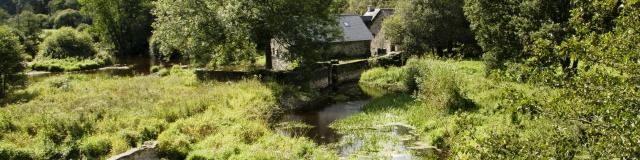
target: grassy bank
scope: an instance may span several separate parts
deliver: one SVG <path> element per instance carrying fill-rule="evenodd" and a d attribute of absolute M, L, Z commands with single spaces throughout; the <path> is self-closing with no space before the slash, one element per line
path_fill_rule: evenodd
<path fill-rule="evenodd" d="M 427 154 L 419 155 L 431 158 L 473 159 L 478 158 L 488 159 L 539 158 L 552 157 L 561 159 L 584 158 L 592 158 L 589 153 L 590 148 L 580 144 L 582 123 L 557 116 L 563 114 L 570 114 L 571 102 L 561 98 L 561 90 L 540 86 L 496 80 L 484 77 L 484 63 L 473 61 L 445 61 L 426 59 L 413 59 L 403 68 L 376 68 L 364 74 L 360 83 L 377 86 L 386 86 L 390 88 L 402 88 L 408 92 L 392 94 L 376 99 L 366 106 L 363 113 L 335 123 L 331 125 L 342 133 L 361 135 L 365 144 L 370 146 L 362 149 L 361 155 L 370 154 L 380 151 L 379 136 L 366 136 L 375 133 L 370 130 L 393 124 L 409 125 L 417 133 L 418 141 L 410 144 L 420 149 L 426 149 Z M 410 86 L 414 84 L 416 90 L 412 90 Z M 416 156 L 419 151 L 413 151 Z"/>
<path fill-rule="evenodd" d="M 170 159 L 289 159 L 332 159 L 335 154 L 324 150 L 306 139 L 285 137 L 277 134 L 269 127 L 268 121 L 279 108 L 276 101 L 278 95 L 273 89 L 278 85 L 268 85 L 255 80 L 249 80 L 233 83 L 198 82 L 190 71 L 173 69 L 169 76 L 162 77 L 148 76 L 140 77 L 98 78 L 79 75 L 68 75 L 49 78 L 31 85 L 27 89 L 19 91 L 10 98 L 12 103 L 0 108 L 0 157 L 11 159 L 61 159 L 104 158 L 121 153 L 146 141 L 157 139 L 159 143 L 160 155 Z"/>
<path fill-rule="evenodd" d="M 106 59 L 82 59 L 69 58 L 65 59 L 35 59 L 30 65 L 31 70 L 39 71 L 60 72 L 81 71 L 98 69 L 110 64 L 110 61 Z"/>

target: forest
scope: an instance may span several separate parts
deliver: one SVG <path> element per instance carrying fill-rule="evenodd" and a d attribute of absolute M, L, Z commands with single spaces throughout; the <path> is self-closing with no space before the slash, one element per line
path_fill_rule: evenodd
<path fill-rule="evenodd" d="M 640 41 L 640 0 L 305 0 L 0 0 L 0 159 L 107 159 L 143 146 L 148 142 L 157 142 L 152 159 L 516 159 L 640 159 Z M 288 77 L 310 80 L 326 68 L 331 86 L 343 71 L 340 67 L 362 62 L 366 67 L 353 69 L 357 76 L 352 82 L 324 88 L 310 87 Z M 237 80 L 203 80 L 199 73 L 204 71 L 229 75 L 248 74 Z M 382 61 L 387 57 L 398 57 L 398 64 L 388 64 Z M 351 56 L 354 49 L 368 54 Z"/>

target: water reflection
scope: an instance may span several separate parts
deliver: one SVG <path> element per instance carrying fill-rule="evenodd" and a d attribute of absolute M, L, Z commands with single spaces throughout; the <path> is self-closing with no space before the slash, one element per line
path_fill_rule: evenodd
<path fill-rule="evenodd" d="M 361 100 L 357 101 L 353 101 L 334 104 L 320 110 L 316 111 L 307 111 L 284 114 L 282 118 L 281 122 L 302 122 L 306 124 L 311 126 L 312 128 L 302 131 L 294 129 L 282 130 L 280 131 L 284 134 L 290 136 L 298 134 L 301 134 L 313 140 L 319 144 L 329 144 L 339 142 L 341 137 L 335 130 L 329 127 L 331 123 L 337 120 L 343 119 L 350 116 L 361 112 L 363 107 L 370 101 L 368 100 Z M 295 133 L 297 132 L 307 132 L 305 133 Z"/>

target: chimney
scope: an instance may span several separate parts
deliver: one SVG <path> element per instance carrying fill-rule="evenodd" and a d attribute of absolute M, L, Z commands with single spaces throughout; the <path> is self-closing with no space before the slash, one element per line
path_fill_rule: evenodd
<path fill-rule="evenodd" d="M 375 11 L 375 7 L 372 5 L 368 5 L 367 8 L 367 12 L 371 12 Z"/>

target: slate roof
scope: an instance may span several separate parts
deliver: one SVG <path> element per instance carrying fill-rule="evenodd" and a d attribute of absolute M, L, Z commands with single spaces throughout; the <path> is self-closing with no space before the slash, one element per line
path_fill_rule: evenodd
<path fill-rule="evenodd" d="M 369 41 L 374 39 L 372 38 L 374 38 L 372 34 L 365 24 L 363 20 L 360 16 L 356 15 L 341 15 L 339 18 L 340 26 L 343 32 L 343 38 L 336 41 L 337 42 L 342 42 L 365 41 Z"/>

